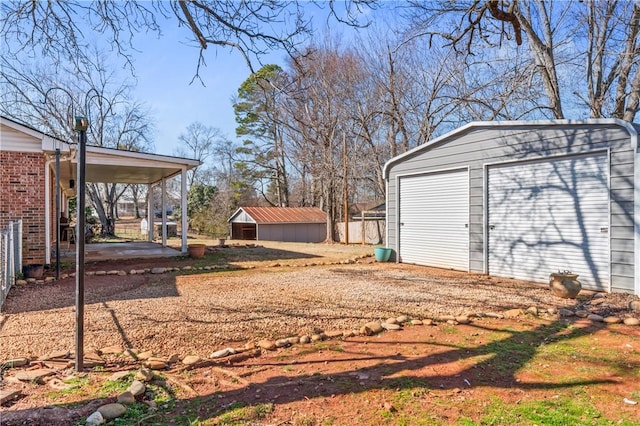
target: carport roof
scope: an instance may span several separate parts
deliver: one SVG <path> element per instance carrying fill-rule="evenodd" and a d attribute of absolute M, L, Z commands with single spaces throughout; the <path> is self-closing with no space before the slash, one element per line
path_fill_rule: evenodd
<path fill-rule="evenodd" d="M 152 184 L 179 174 L 183 169 L 190 170 L 201 164 L 198 160 L 162 155 L 86 145 L 86 181 L 100 183 Z M 70 194 L 69 181 L 77 179 L 77 143 L 71 143 L 46 134 L 27 125 L 5 117 L 0 117 L 0 124 L 26 135 L 27 139 L 12 146 L 11 149 L 16 150 L 40 151 L 46 154 L 50 160 L 54 160 L 56 149 L 60 149 L 60 182 L 64 191 Z M 51 161 L 52 170 L 54 165 Z"/>
<path fill-rule="evenodd" d="M 229 220 L 230 223 L 242 210 L 258 224 L 279 223 L 326 223 L 326 214 L 321 209 L 314 207 L 241 207 L 233 214 Z"/>

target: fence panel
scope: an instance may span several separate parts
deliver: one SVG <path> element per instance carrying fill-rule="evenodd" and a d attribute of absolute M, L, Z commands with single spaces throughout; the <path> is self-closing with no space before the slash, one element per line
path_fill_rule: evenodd
<path fill-rule="evenodd" d="M 1 311 L 7 295 L 11 287 L 14 283 L 17 275 L 22 269 L 22 220 L 14 221 L 10 222 L 6 229 L 0 231 L 0 311 Z"/>
<path fill-rule="evenodd" d="M 363 228 L 364 228 L 365 242 L 367 244 L 380 244 L 384 243 L 385 239 L 386 223 L 385 219 L 373 219 L 365 218 L 364 225 L 361 220 L 354 220 L 349 223 L 349 243 L 362 243 Z M 343 242 L 345 241 L 345 222 L 338 222 L 336 225 L 336 233 L 335 237 L 336 241 Z"/>

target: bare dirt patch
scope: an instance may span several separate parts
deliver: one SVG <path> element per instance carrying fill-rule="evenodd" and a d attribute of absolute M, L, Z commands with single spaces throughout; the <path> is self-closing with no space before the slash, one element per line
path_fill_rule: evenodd
<path fill-rule="evenodd" d="M 364 322 L 398 316 L 436 319 L 436 326 L 405 326 L 403 331 L 331 340 L 262 352 L 262 356 L 230 364 L 225 361 L 188 371 L 177 365 L 157 373 L 158 389 L 169 388 L 171 396 L 164 399 L 157 411 L 146 411 L 119 424 L 134 424 L 149 415 L 141 424 L 188 424 L 197 419 L 209 424 L 451 424 L 495 419 L 500 424 L 529 423 L 533 412 L 567 410 L 571 400 L 578 406 L 574 424 L 604 424 L 613 420 L 629 424 L 640 421 L 638 408 L 623 401 L 640 399 L 640 329 L 619 324 L 607 326 L 578 319 L 523 314 L 511 319 L 473 318 L 471 324 L 448 323 L 442 316 L 494 312 L 527 307 L 585 309 L 603 316 L 632 316 L 626 305 L 635 296 L 606 294 L 597 304 L 587 292 L 577 300 L 557 299 L 546 288 L 516 281 L 407 265 L 369 263 L 353 265 L 302 266 L 322 262 L 323 256 L 286 247 L 277 250 L 302 254 L 285 256 L 244 247 L 211 251 L 205 260 L 171 259 L 92 264 L 88 270 L 217 264 L 256 267 L 248 270 L 183 271 L 129 276 L 92 276 L 86 278 L 86 349 L 116 345 L 154 352 L 160 356 L 197 354 L 204 358 L 217 349 L 258 341 L 331 330 L 357 330 Z M 50 284 L 13 288 L 1 320 L 0 359 L 28 356 L 33 358 L 56 351 L 73 350 L 75 280 L 71 278 Z M 88 372 L 77 392 L 53 393 L 44 385 L 23 384 L 23 397 L 0 411 L 3 424 L 17 424 L 52 404 L 58 405 L 61 425 L 87 415 L 87 406 L 115 396 L 104 391 L 105 379 L 116 369 L 137 369 L 137 364 L 113 359 L 100 369 Z M 602 422 L 586 422 L 581 416 L 598 415 Z M 350 252 L 335 257 L 343 260 L 355 255 Z M 71 371 L 60 371 L 61 379 Z"/>

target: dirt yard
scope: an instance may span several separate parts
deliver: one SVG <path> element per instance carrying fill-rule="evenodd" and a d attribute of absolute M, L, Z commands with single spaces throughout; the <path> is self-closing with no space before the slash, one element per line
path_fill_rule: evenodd
<path fill-rule="evenodd" d="M 113 424 L 459 424 L 549 424 L 638 424 L 640 411 L 633 403 L 640 400 L 640 327 L 589 320 L 587 315 L 625 319 L 640 316 L 627 307 L 637 296 L 581 294 L 577 300 L 558 299 L 542 286 L 516 281 L 407 265 L 374 263 L 370 257 L 371 247 L 303 244 L 251 246 L 241 245 L 210 249 L 204 259 L 129 260 L 86 265 L 88 271 L 114 274 L 86 276 L 85 351 L 100 353 L 106 347 L 130 348 L 134 353 L 151 352 L 158 358 L 181 360 L 190 355 L 206 361 L 190 369 L 176 362 L 160 370 L 149 387 L 159 407 L 139 403 Z M 0 360 L 27 357 L 33 361 L 50 353 L 74 351 L 74 278 L 68 278 L 54 283 L 19 286 L 11 291 L 0 320 Z M 97 404 L 116 399 L 107 379 L 114 370 L 136 370 L 138 363 L 128 358 L 105 356 L 106 364 L 79 376 L 60 368 L 55 377 L 75 385 L 56 392 L 46 386 L 23 382 L 21 397 L 0 409 L 2 424 L 19 424 L 30 416 L 36 425 L 40 416 L 49 416 L 48 424 L 72 424 L 87 416 Z M 231 361 L 211 361 L 210 354 L 225 348 L 252 348 L 263 341 L 319 335 L 316 342 L 258 351 L 260 355 Z M 404 316 L 425 323 L 402 321 L 401 329 L 363 337 L 360 332 L 365 323 Z M 114 272 L 146 269 L 148 273 L 122 276 Z M 16 385 L 12 369 L 3 372 L 9 384 Z M 42 408 L 53 405 L 61 409 L 53 415 Z M 169 272 L 153 274 L 151 268 L 172 268 Z M 543 417 L 544 411 L 565 421 Z"/>

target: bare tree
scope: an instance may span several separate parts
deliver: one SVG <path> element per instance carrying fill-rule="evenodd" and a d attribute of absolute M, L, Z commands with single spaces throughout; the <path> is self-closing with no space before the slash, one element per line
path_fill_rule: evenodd
<path fill-rule="evenodd" d="M 186 130 L 178 138 L 180 143 L 179 147 L 175 149 L 175 154 L 181 157 L 186 158 L 196 159 L 200 161 L 201 165 L 189 171 L 187 175 L 187 184 L 190 188 L 193 184 L 211 184 L 213 180 L 211 160 L 215 159 L 216 151 L 220 145 L 229 143 L 227 139 L 222 133 L 220 129 L 212 126 L 208 126 L 200 122 L 193 122 L 187 126 Z"/>
<path fill-rule="evenodd" d="M 16 118 L 64 140 L 73 141 L 75 137 L 68 125 L 72 106 L 76 109 L 76 113 L 87 116 L 91 124 L 86 136 L 90 145 L 137 151 L 149 151 L 154 147 L 151 139 L 153 128 L 149 112 L 143 104 L 132 100 L 130 84 L 106 68 L 107 57 L 104 53 L 93 50 L 91 61 L 88 55 L 69 63 L 49 64 L 30 66 L 3 56 L 0 69 L 0 83 L 2 87 L 0 109 L 4 115 Z M 116 203 L 127 187 L 114 183 L 91 182 L 87 184 L 87 194 L 101 222 L 103 236 L 114 236 L 114 222 L 116 215 Z"/>
<path fill-rule="evenodd" d="M 259 1 L 236 1 L 180 0 L 143 2 L 130 0 L 124 1 L 45 1 L 15 0 L 0 2 L 0 11 L 3 17 L 0 29 L 10 53 L 32 47 L 40 54 L 57 59 L 81 55 L 86 43 L 85 34 L 95 33 L 102 34 L 114 48 L 130 63 L 136 32 L 151 31 L 160 35 L 163 26 L 170 24 L 185 27 L 193 44 L 199 51 L 198 68 L 205 63 L 204 51 L 210 47 L 228 47 L 241 53 L 252 71 L 254 59 L 269 51 L 281 49 L 294 54 L 299 44 L 305 41 L 312 31 L 311 21 L 305 15 L 305 7 L 328 8 L 330 16 L 338 22 L 356 26 L 360 25 L 366 11 L 375 6 L 375 0 L 348 0 L 338 8 L 334 0 L 306 2 L 281 0 Z"/>

